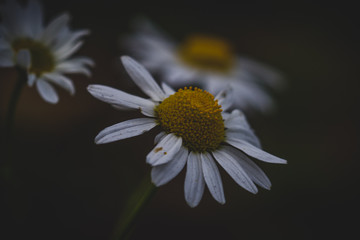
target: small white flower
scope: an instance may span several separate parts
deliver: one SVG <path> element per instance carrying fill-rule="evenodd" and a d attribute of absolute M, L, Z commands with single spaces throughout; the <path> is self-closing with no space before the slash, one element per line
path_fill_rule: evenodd
<path fill-rule="evenodd" d="M 281 75 L 269 67 L 247 58 L 234 55 L 230 45 L 225 41 L 219 38 L 202 35 L 194 35 L 187 38 L 184 42 L 180 43 L 175 42 L 158 29 L 149 21 L 142 19 L 135 23 L 135 33 L 122 39 L 122 44 L 128 49 L 130 54 L 140 61 L 149 71 L 161 74 L 162 79 L 174 87 L 179 87 L 191 85 L 198 85 L 215 95 L 224 89 L 228 90 L 233 107 L 248 111 L 252 110 L 257 111 L 266 112 L 271 111 L 274 107 L 274 103 L 267 90 L 270 87 L 276 89 L 282 88 L 283 80 Z"/>
<path fill-rule="evenodd" d="M 14 0 L 8 0 L 0 8 L 0 12 L 2 19 L 0 26 L 0 66 L 5 67 L 19 66 L 27 71 L 27 82 L 29 86 L 35 85 L 40 95 L 46 102 L 53 103 L 57 103 L 59 98 L 52 84 L 56 85 L 63 88 L 73 95 L 75 91 L 73 82 L 63 74 L 74 73 L 81 73 L 90 76 L 91 74 L 87 67 L 94 65 L 93 61 L 86 57 L 68 58 L 81 47 L 83 42 L 79 39 L 90 32 L 86 30 L 70 31 L 68 24 L 70 17 L 66 12 L 53 20 L 46 26 L 44 26 L 42 8 L 38 1 L 34 0 L 29 0 L 25 6 L 18 3 Z"/>
<path fill-rule="evenodd" d="M 227 113 L 223 112 L 227 106 L 224 94 L 220 94 L 216 97 L 205 91 L 193 87 L 181 89 L 176 92 L 163 83 L 161 88 L 145 68 L 130 57 L 122 56 L 121 60 L 127 72 L 137 85 L 150 99 L 141 98 L 110 87 L 99 85 L 89 85 L 88 90 L 92 95 L 102 101 L 106 102 L 119 109 L 139 109 L 145 117 L 124 121 L 104 129 L 95 138 L 96 144 L 103 144 L 140 135 L 158 126 L 162 130 L 155 138 L 156 147 L 146 156 L 146 162 L 153 167 L 151 174 L 153 183 L 158 187 L 172 180 L 187 164 L 184 188 L 185 192 L 185 198 L 190 207 L 194 207 L 198 205 L 202 197 L 206 184 L 212 196 L 220 203 L 224 204 L 225 200 L 222 182 L 217 165 L 217 162 L 240 186 L 253 193 L 257 193 L 256 184 L 266 189 L 270 189 L 271 183 L 262 170 L 251 160 L 249 156 L 265 162 L 285 164 L 286 161 L 261 150 L 259 141 L 248 124 L 243 114 L 237 110 Z"/>

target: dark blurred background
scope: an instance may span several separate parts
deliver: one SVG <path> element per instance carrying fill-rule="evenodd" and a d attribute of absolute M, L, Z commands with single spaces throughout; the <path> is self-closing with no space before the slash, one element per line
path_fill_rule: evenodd
<path fill-rule="evenodd" d="M 71 25 L 73 29 L 89 28 L 92 32 L 76 55 L 90 56 L 96 63 L 92 78 L 71 74 L 77 90 L 73 97 L 59 88 L 60 102 L 55 106 L 42 101 L 35 88 L 24 87 L 16 113 L 12 167 L 14 176 L 10 183 L 1 182 L 0 191 L 0 239 L 79 239 L 96 240 L 109 239 L 118 222 L 128 197 L 151 169 L 145 162 L 145 156 L 153 147 L 154 131 L 138 137 L 104 145 L 94 145 L 94 138 L 99 131 L 108 126 L 141 115 L 133 112 L 119 112 L 92 97 L 86 90 L 87 84 L 96 83 L 112 86 L 134 94 L 141 94 L 139 89 L 132 83 L 119 62 L 119 56 L 127 52 L 118 45 L 120 37 L 131 32 L 130 23 L 136 16 L 146 16 L 179 42 L 190 33 L 207 33 L 225 38 L 234 44 L 237 53 L 270 65 L 282 72 L 286 78 L 287 87 L 283 92 L 273 93 L 279 109 L 273 115 L 251 115 L 248 120 L 261 140 L 265 150 L 288 160 L 287 166 L 255 162 L 267 173 L 273 184 L 271 191 L 261 189 L 256 196 L 237 186 L 225 172 L 221 171 L 227 203 L 219 205 L 206 190 L 200 205 L 193 209 L 186 204 L 183 191 L 184 171 L 172 181 L 159 189 L 139 217 L 131 239 L 290 239 L 346 239 L 358 235 L 359 217 L 359 104 L 359 26 L 357 7 L 346 2 L 312 2 L 236 1 L 229 3 L 222 1 L 191 2 L 173 1 L 164 2 L 88 1 L 43 1 L 47 21 L 67 10 L 72 16 Z M 10 68 L 0 68 L 0 117 L 2 133 L 7 104 L 16 79 L 16 71 Z"/>

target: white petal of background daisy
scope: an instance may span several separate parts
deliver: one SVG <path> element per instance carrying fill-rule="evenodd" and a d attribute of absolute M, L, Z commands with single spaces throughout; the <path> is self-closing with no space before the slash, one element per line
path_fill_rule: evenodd
<path fill-rule="evenodd" d="M 27 82 L 29 87 L 35 85 L 40 95 L 46 102 L 53 103 L 57 103 L 59 98 L 54 86 L 55 85 L 64 89 L 72 95 L 75 93 L 74 83 L 63 74 L 79 73 L 90 76 L 89 67 L 94 65 L 93 61 L 89 58 L 85 57 L 70 58 L 71 55 L 79 49 L 82 45 L 81 37 L 88 34 L 89 30 L 82 30 L 74 31 L 70 30 L 68 25 L 70 17 L 66 12 L 53 20 L 46 26 L 44 26 L 42 8 L 39 2 L 35 0 L 28 0 L 25 6 L 14 0 L 7 0 L 0 8 L 0 12 L 2 21 L 0 25 L 0 66 L 5 67 L 17 66 L 23 68 L 27 73 Z"/>
<path fill-rule="evenodd" d="M 222 167 L 240 186 L 253 193 L 257 192 L 256 184 L 266 189 L 270 189 L 271 183 L 264 173 L 250 158 L 254 158 L 264 162 L 285 164 L 286 160 L 274 156 L 260 149 L 260 143 L 247 122 L 244 115 L 238 110 L 234 110 L 230 113 L 225 113 L 227 104 L 219 105 L 226 102 L 225 93 L 221 92 L 215 97 L 206 91 L 191 87 L 182 89 L 175 92 L 165 85 L 160 87 L 144 67 L 128 56 L 122 56 L 121 60 L 126 70 L 132 79 L 145 94 L 149 96 L 149 99 L 138 97 L 103 85 L 89 85 L 88 90 L 93 96 L 101 100 L 121 109 L 139 109 L 146 117 L 125 121 L 106 128 L 96 136 L 95 141 L 98 145 L 140 135 L 158 126 L 162 131 L 155 137 L 155 146 L 146 157 L 146 162 L 152 166 L 151 176 L 154 184 L 160 186 L 170 182 L 186 166 L 186 174 L 184 188 L 186 202 L 193 208 L 198 205 L 203 195 L 206 185 L 215 200 L 222 204 L 225 203 L 224 191 L 218 165 Z"/>
<path fill-rule="evenodd" d="M 172 40 L 156 27 L 149 21 L 145 19 L 139 19 L 135 23 L 135 34 L 123 38 L 121 43 L 129 52 L 133 56 L 143 64 L 149 71 L 160 73 L 163 81 L 167 82 L 174 87 L 181 87 L 191 85 L 195 85 L 200 86 L 211 93 L 216 94 L 222 90 L 228 88 L 233 90 L 229 92 L 230 101 L 233 102 L 233 107 L 248 111 L 257 111 L 265 113 L 273 110 L 275 106 L 273 101 L 268 92 L 268 88 L 281 89 L 284 84 L 283 78 L 278 72 L 267 66 L 244 57 L 239 57 L 234 54 L 229 44 L 222 39 L 203 35 L 191 36 L 182 43 L 177 43 Z"/>

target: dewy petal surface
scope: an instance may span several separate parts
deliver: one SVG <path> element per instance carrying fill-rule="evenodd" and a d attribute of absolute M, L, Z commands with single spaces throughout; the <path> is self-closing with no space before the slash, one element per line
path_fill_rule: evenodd
<path fill-rule="evenodd" d="M 89 85 L 87 89 L 95 98 L 113 105 L 119 105 L 120 107 L 124 107 L 132 109 L 139 109 L 144 115 L 152 117 L 155 116 L 154 110 L 155 104 L 153 101 L 149 100 L 129 94 L 119 90 L 109 87 L 101 85 Z"/>
<path fill-rule="evenodd" d="M 121 59 L 126 71 L 141 90 L 155 101 L 161 101 L 166 98 L 166 96 L 164 92 L 160 87 L 155 81 L 148 71 L 141 65 L 131 58 L 127 56 L 122 56 Z"/>
<path fill-rule="evenodd" d="M 185 197 L 186 201 L 190 207 L 196 207 L 199 203 L 203 195 L 205 187 L 205 183 L 203 175 L 202 167 L 201 163 L 200 154 L 197 154 L 193 152 L 190 152 L 187 163 L 187 168 L 185 180 L 184 189 Z"/>
<path fill-rule="evenodd" d="M 181 147 L 177 154 L 176 154 L 172 160 L 167 163 L 161 165 L 155 166 L 152 168 L 151 173 L 152 182 L 158 187 L 167 183 L 177 176 L 184 167 L 187 161 L 189 152 L 186 148 L 182 147 Z"/>
<path fill-rule="evenodd" d="M 205 152 L 207 153 L 201 153 L 201 158 L 202 168 L 204 176 L 204 178 L 210 192 L 216 201 L 217 201 L 222 204 L 226 203 L 225 202 L 225 199 L 222 181 L 220 175 L 218 168 L 210 153 Z"/>
<path fill-rule="evenodd" d="M 150 130 L 156 126 L 157 125 L 154 119 L 150 118 L 137 118 L 139 119 L 134 119 L 125 121 L 111 126 L 106 128 L 99 133 L 95 138 L 95 142 L 98 144 L 102 144 L 116 141 L 136 136 L 140 135 Z"/>

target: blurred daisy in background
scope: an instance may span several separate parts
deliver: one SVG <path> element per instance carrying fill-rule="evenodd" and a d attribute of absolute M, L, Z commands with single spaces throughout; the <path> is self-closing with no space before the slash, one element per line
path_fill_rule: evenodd
<path fill-rule="evenodd" d="M 265 113 L 273 110 L 274 103 L 266 88 L 278 89 L 282 87 L 283 83 L 283 79 L 280 74 L 269 67 L 247 58 L 235 55 L 233 50 L 229 43 L 220 38 L 203 35 L 195 35 L 189 36 L 186 40 L 181 43 L 176 43 L 157 28 L 149 21 L 145 19 L 139 19 L 134 23 L 135 33 L 121 39 L 121 43 L 124 47 L 134 57 L 153 73 L 159 73 L 162 79 L 174 87 L 180 87 L 192 85 L 196 85 L 201 87 L 213 94 L 217 94 L 224 89 L 229 89 L 228 93 L 234 108 L 239 108 L 246 111 L 259 111 Z"/>
<path fill-rule="evenodd" d="M 93 96 L 121 110 L 128 109 L 138 109 L 146 117 L 133 119 L 118 123 L 103 130 L 96 136 L 95 141 L 98 145 L 116 141 L 140 135 L 156 127 L 162 130 L 155 138 L 156 145 L 146 157 L 146 162 L 152 166 L 151 180 L 157 187 L 165 184 L 174 178 L 186 166 L 186 174 L 184 187 L 186 203 L 193 208 L 198 205 L 203 195 L 206 184 L 214 199 L 224 205 L 225 200 L 222 182 L 218 168 L 219 164 L 240 186 L 254 194 L 258 191 L 255 184 L 270 190 L 271 184 L 265 173 L 249 158 L 254 158 L 264 162 L 284 164 L 287 162 L 262 150 L 259 141 L 247 122 L 244 115 L 238 110 L 234 110 L 230 113 L 225 112 L 229 106 L 223 90 L 215 97 L 207 91 L 192 87 L 180 89 L 176 92 L 163 83 L 161 88 L 144 67 L 128 56 L 123 56 L 121 59 L 126 71 L 139 88 L 151 98 L 147 99 L 132 95 L 110 87 L 101 85 L 89 85 L 88 90 Z"/>
<path fill-rule="evenodd" d="M 88 76 L 92 75 L 87 67 L 95 65 L 90 58 L 84 57 L 69 58 L 70 56 L 80 48 L 83 43 L 80 38 L 88 34 L 89 30 L 83 30 L 73 31 L 69 29 L 68 23 L 70 19 L 69 14 L 65 13 L 52 20 L 47 26 L 44 26 L 42 8 L 39 2 L 34 0 L 29 0 L 25 6 L 13 0 L 8 0 L 0 6 L 0 12 L 2 21 L 0 25 L 0 66 L 5 67 L 11 67 L 16 66 L 25 70 L 27 74 L 27 83 L 29 87 L 35 85 L 40 95 L 46 102 L 53 103 L 57 103 L 59 99 L 58 95 L 53 85 L 56 85 L 66 90 L 72 95 L 76 92 L 73 82 L 63 74 L 76 73 L 80 73 Z"/>

